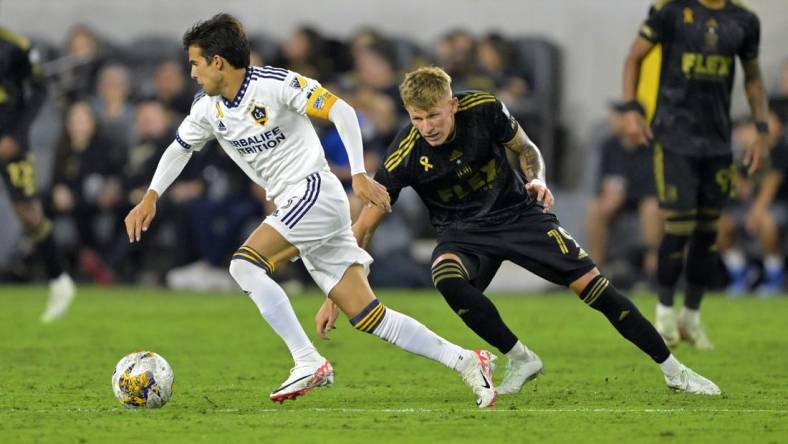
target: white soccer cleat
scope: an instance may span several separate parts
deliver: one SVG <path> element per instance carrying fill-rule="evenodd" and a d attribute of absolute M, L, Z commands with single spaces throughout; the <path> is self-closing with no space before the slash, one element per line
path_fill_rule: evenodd
<path fill-rule="evenodd" d="M 699 350 L 706 351 L 710 351 L 714 350 L 714 346 L 709 339 L 702 325 L 699 320 L 694 322 L 687 319 L 680 318 L 678 325 L 678 330 L 680 338 L 689 342 L 691 346 Z"/>
<path fill-rule="evenodd" d="M 668 310 L 660 310 L 658 306 L 654 326 L 668 347 L 673 347 L 677 346 L 681 339 L 679 333 L 677 320 L 675 312 L 672 309 Z"/>
<path fill-rule="evenodd" d="M 41 322 L 48 323 L 54 321 L 63 317 L 67 312 L 75 294 L 75 284 L 69 275 L 64 272 L 58 277 L 50 281 L 49 288 L 49 293 L 47 306 L 41 317 Z"/>
<path fill-rule="evenodd" d="M 332 384 L 334 380 L 334 372 L 332 367 L 328 361 L 324 360 L 323 362 L 316 365 L 298 365 L 292 369 L 290 375 L 284 383 L 270 394 L 270 399 L 274 402 L 282 403 L 286 400 L 293 400 L 300 396 L 304 395 L 315 387 L 326 386 Z"/>
<path fill-rule="evenodd" d="M 695 372 L 686 366 L 682 366 L 681 371 L 675 376 L 671 377 L 665 376 L 665 380 L 668 387 L 677 390 L 686 392 L 691 394 L 714 395 L 720 395 L 721 391 L 719 387 L 711 381 Z"/>
<path fill-rule="evenodd" d="M 498 394 L 515 394 L 520 392 L 524 384 L 531 380 L 536 378 L 542 371 L 544 366 L 542 360 L 533 352 L 527 349 L 527 354 L 525 358 L 521 359 L 510 359 L 507 364 L 505 374 L 503 380 L 496 390 Z"/>
<path fill-rule="evenodd" d="M 496 393 L 493 381 L 494 360 L 498 358 L 487 350 L 474 350 L 473 360 L 467 364 L 466 368 L 461 373 L 463 380 L 473 391 L 478 398 L 476 402 L 479 408 L 494 407 L 496 399 Z"/>

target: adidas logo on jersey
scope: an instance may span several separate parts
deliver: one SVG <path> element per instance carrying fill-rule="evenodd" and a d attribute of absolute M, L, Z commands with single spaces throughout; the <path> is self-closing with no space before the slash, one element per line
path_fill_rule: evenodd
<path fill-rule="evenodd" d="M 220 120 L 218 121 L 217 130 L 219 132 L 226 132 L 227 129 L 225 125 L 222 120 Z"/>

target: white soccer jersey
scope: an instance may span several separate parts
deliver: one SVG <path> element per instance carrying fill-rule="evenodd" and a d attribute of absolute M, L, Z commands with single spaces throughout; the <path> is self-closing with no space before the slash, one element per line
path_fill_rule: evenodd
<path fill-rule="evenodd" d="M 253 181 L 265 188 L 269 199 L 273 199 L 289 185 L 300 181 L 312 173 L 329 170 L 320 141 L 307 115 L 327 119 L 329 110 L 337 98 L 323 88 L 317 81 L 282 68 L 249 66 L 246 70 L 245 79 L 234 100 L 229 101 L 220 96 L 197 96 L 189 114 L 180 125 L 176 134 L 176 140 L 184 149 L 198 151 L 212 138 L 216 138 L 223 149 Z"/>

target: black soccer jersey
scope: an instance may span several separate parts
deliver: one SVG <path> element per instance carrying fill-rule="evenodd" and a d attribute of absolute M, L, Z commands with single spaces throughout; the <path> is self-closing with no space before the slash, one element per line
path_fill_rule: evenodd
<path fill-rule="evenodd" d="M 440 232 L 448 228 L 459 229 L 483 227 L 516 220 L 522 210 L 534 204 L 533 200 L 524 190 L 521 181 L 507 160 L 506 149 L 502 144 L 513 138 L 518 128 L 517 122 L 495 96 L 484 92 L 473 91 L 456 94 L 460 102 L 459 110 L 455 115 L 455 133 L 442 145 L 433 147 L 422 138 L 416 128 L 410 124 L 400 132 L 389 147 L 383 165 L 375 175 L 375 179 L 386 187 L 394 203 L 403 187 L 412 186 L 428 208 L 432 225 Z"/>
<path fill-rule="evenodd" d="M 39 107 L 45 94 L 43 86 L 39 85 L 33 90 L 31 80 L 35 77 L 37 68 L 32 62 L 30 45 L 29 40 L 0 27 L 0 135 L 12 133 L 17 138 L 25 139 L 31 122 Z"/>
<path fill-rule="evenodd" d="M 735 69 L 735 56 L 746 62 L 758 56 L 760 25 L 757 16 L 738 1 L 727 0 L 722 8 L 717 10 L 707 8 L 697 0 L 661 0 L 651 7 L 648 18 L 640 29 L 640 35 L 652 42 L 662 44 L 662 60 L 656 111 L 652 124 L 656 139 L 668 150 L 689 155 L 711 156 L 729 153 L 731 137 L 730 101 Z"/>

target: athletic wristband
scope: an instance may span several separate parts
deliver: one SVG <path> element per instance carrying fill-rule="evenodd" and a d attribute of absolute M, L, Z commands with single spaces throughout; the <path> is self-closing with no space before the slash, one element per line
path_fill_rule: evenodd
<path fill-rule="evenodd" d="M 629 102 L 625 102 L 621 104 L 622 105 L 617 108 L 622 112 L 636 111 L 642 116 L 646 116 L 646 111 L 640 103 L 636 100 L 630 100 Z"/>
<path fill-rule="evenodd" d="M 768 134 L 769 130 L 768 123 L 764 121 L 756 121 L 755 123 L 755 127 L 758 133 L 761 134 Z"/>

